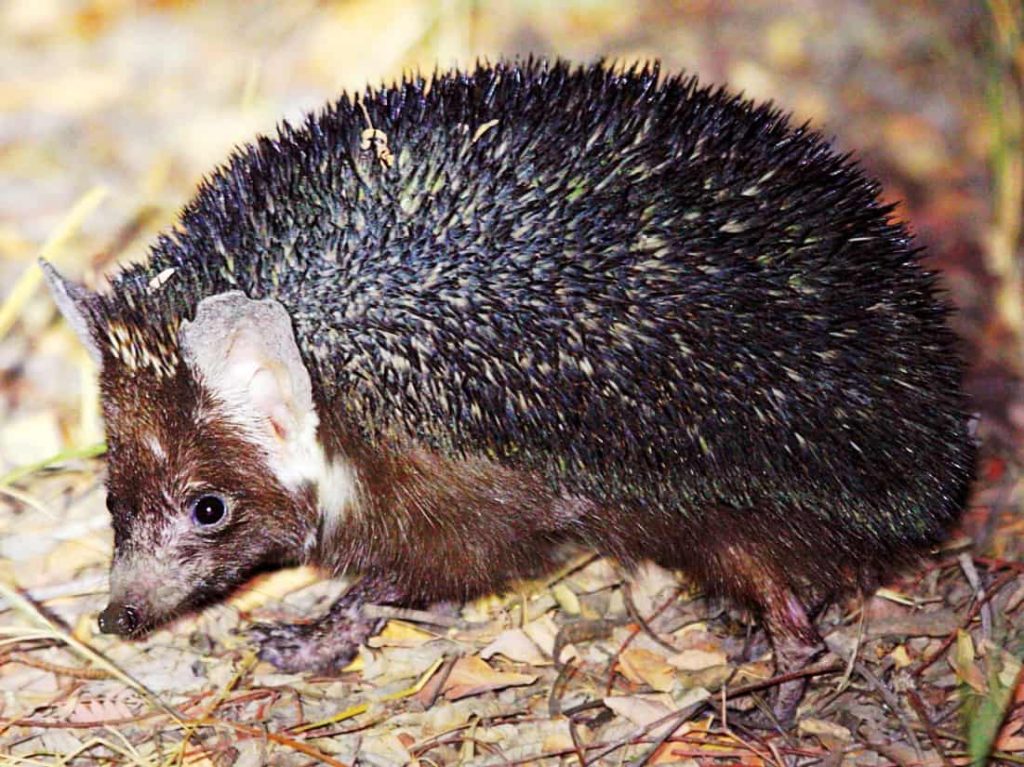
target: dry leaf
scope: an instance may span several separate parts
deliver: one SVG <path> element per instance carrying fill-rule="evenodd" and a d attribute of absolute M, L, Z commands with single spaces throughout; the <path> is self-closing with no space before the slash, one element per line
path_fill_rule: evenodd
<path fill-rule="evenodd" d="M 503 632 L 497 637 L 480 652 L 480 656 L 484 659 L 489 659 L 498 653 L 511 661 L 526 663 L 533 665 L 551 665 L 550 656 L 546 656 L 523 629 L 511 629 Z"/>
<path fill-rule="evenodd" d="M 560 608 L 566 613 L 572 615 L 579 615 L 581 611 L 580 603 L 577 595 L 564 582 L 560 582 L 552 588 L 552 593 Z"/>
<path fill-rule="evenodd" d="M 445 684 L 444 695 L 450 701 L 488 691 L 502 689 L 512 686 L 523 686 L 533 684 L 537 679 L 536 675 L 531 675 L 497 671 L 480 658 L 475 656 L 459 658 Z"/>
<path fill-rule="evenodd" d="M 725 651 L 717 650 L 688 649 L 668 658 L 667 663 L 680 670 L 689 671 L 699 671 L 717 666 L 725 665 L 729 662 Z"/>
<path fill-rule="evenodd" d="M 896 667 L 896 668 L 903 669 L 909 667 L 912 663 L 905 645 L 901 644 L 888 654 L 892 659 Z"/>
<path fill-rule="evenodd" d="M 229 605 L 241 612 L 249 612 L 271 602 L 277 601 L 291 593 L 308 586 L 321 580 L 320 574 L 314 569 L 310 567 L 298 567 L 277 572 L 257 579 L 246 589 L 229 601 Z"/>
<path fill-rule="evenodd" d="M 100 723 L 111 720 L 129 719 L 135 714 L 123 701 L 116 698 L 104 697 L 100 698 L 81 699 L 67 715 L 67 721 L 72 723 L 81 724 Z"/>
<path fill-rule="evenodd" d="M 1001 736 L 996 742 L 995 746 L 996 750 L 1009 753 L 1019 752 L 1024 751 L 1024 736 L 1018 735 L 1005 737 Z"/>
<path fill-rule="evenodd" d="M 1015 719 L 1005 723 L 995 743 L 995 749 L 1006 752 L 1017 752 L 1024 751 L 1024 735 L 1019 733 L 1024 725 L 1024 719 Z"/>
<path fill-rule="evenodd" d="M 631 681 L 635 683 L 643 683 L 660 692 L 666 692 L 672 689 L 675 682 L 675 671 L 666 661 L 663 656 L 648 650 L 636 648 L 630 648 L 621 653 L 619 659 L 620 671 Z"/>
<path fill-rule="evenodd" d="M 646 726 L 667 716 L 678 709 L 670 696 L 663 694 L 651 695 L 610 696 L 603 699 L 603 704 L 617 714 L 624 717 L 634 724 L 641 726 Z"/>
<path fill-rule="evenodd" d="M 679 580 L 673 573 L 650 562 L 646 562 L 636 570 L 630 583 L 630 593 L 637 609 L 641 615 L 649 615 L 653 613 L 663 600 L 663 595 L 668 592 L 679 588 Z"/>
<path fill-rule="evenodd" d="M 954 651 L 948 658 L 949 665 L 953 668 L 961 682 L 966 684 L 980 694 L 985 694 L 987 690 L 987 684 L 983 673 L 975 662 L 975 653 L 973 643 L 970 634 L 962 630 L 958 630 Z"/>
<path fill-rule="evenodd" d="M 866 627 L 865 638 L 870 639 L 892 636 L 902 640 L 908 637 L 926 636 L 944 638 L 960 626 L 961 620 L 952 610 L 941 609 L 927 612 L 918 612 L 902 615 L 896 615 L 870 619 Z"/>
<path fill-rule="evenodd" d="M 584 594 L 591 593 L 607 589 L 621 582 L 621 575 L 609 559 L 601 558 L 593 561 L 583 569 L 572 574 L 567 580 L 576 585 L 578 593 Z"/>
<path fill-rule="evenodd" d="M 545 727 L 545 733 L 541 745 L 541 751 L 544 753 L 555 753 L 573 748 L 573 740 L 569 728 L 569 721 L 563 717 L 558 721 L 551 722 L 550 726 Z M 577 735 L 586 729 L 584 726 L 577 726 Z"/>
<path fill-rule="evenodd" d="M 545 653 L 550 657 L 554 651 L 555 642 L 559 629 L 549 613 L 527 624 L 522 628 L 529 638 Z M 572 645 L 566 645 L 561 651 L 561 661 L 565 662 L 578 657 L 578 653 Z"/>
<path fill-rule="evenodd" d="M 402 621 L 390 620 L 379 634 L 371 638 L 365 643 L 369 646 L 374 648 L 387 647 L 402 647 L 406 648 L 417 647 L 438 637 L 434 634 L 420 629 Z"/>
<path fill-rule="evenodd" d="M 846 743 L 852 741 L 852 734 L 849 729 L 840 725 L 820 719 L 812 718 L 804 718 L 799 721 L 798 728 L 801 734 L 805 734 L 819 736 L 834 739 Z"/>

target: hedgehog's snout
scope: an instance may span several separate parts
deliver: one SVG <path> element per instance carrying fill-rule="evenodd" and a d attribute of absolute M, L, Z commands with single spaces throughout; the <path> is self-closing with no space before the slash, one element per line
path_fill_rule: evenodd
<path fill-rule="evenodd" d="M 112 603 L 103 610 L 98 619 L 100 631 L 106 634 L 114 634 L 125 637 L 130 636 L 136 632 L 140 626 L 139 613 L 134 607 Z"/>

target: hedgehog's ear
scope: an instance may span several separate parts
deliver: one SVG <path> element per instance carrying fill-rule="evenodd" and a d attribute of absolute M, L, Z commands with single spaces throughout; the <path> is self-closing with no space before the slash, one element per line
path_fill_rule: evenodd
<path fill-rule="evenodd" d="M 99 365 L 102 363 L 102 354 L 96 340 L 95 329 L 88 306 L 95 296 L 83 287 L 63 278 L 51 264 L 40 257 L 39 265 L 54 300 L 63 317 L 76 333 L 94 361 Z"/>
<path fill-rule="evenodd" d="M 182 322 L 180 341 L 185 361 L 204 383 L 229 409 L 229 417 L 255 427 L 258 436 L 273 457 L 301 459 L 296 451 L 302 451 L 317 423 L 312 397 L 311 379 L 302 361 L 288 313 L 279 302 L 269 299 L 254 301 L 237 290 L 205 298 L 198 305 L 194 322 Z"/>

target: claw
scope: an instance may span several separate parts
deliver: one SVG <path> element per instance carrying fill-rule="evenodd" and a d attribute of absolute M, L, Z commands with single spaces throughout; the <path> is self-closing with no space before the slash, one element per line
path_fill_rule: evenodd
<path fill-rule="evenodd" d="M 249 635 L 259 645 L 258 656 L 283 671 L 291 673 L 310 671 L 321 673 L 332 673 L 347 665 L 358 649 L 358 644 L 333 641 L 331 636 L 322 636 L 316 624 L 257 624 L 250 629 Z"/>
<path fill-rule="evenodd" d="M 324 674 L 335 674 L 349 664 L 356 655 L 360 645 L 378 626 L 381 621 L 358 621 L 341 624 L 332 620 L 326 619 L 316 623 L 292 624 L 254 624 L 249 631 L 249 635 L 259 647 L 258 656 L 283 671 L 293 673 L 308 671 Z"/>

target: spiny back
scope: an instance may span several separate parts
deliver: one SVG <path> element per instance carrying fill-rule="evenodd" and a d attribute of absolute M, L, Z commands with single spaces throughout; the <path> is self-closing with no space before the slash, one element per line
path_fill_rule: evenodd
<path fill-rule="evenodd" d="M 942 306 L 905 230 L 877 200 L 877 185 L 815 133 L 791 126 L 779 112 L 681 78 L 662 79 L 655 68 L 614 71 L 602 64 L 578 69 L 532 60 L 414 78 L 349 99 L 241 150 L 201 188 L 175 232 L 160 239 L 148 264 L 125 271 L 103 305 L 121 353 L 164 373 L 177 365 L 175 331 L 203 297 L 232 289 L 279 300 L 289 310 L 322 407 L 342 409 L 368 440 L 394 431 L 455 455 L 481 453 L 540 471 L 571 489 L 672 513 L 716 505 L 844 525 L 866 549 L 890 541 L 929 543 L 955 512 L 971 463 L 959 392 L 960 372 Z"/>

